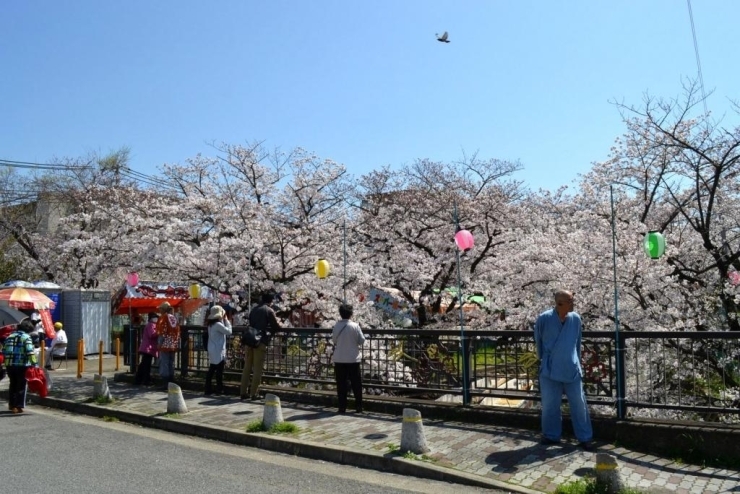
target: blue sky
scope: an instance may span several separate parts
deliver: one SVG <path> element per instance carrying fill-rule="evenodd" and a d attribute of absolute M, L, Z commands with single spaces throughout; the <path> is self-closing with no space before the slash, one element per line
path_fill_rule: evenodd
<path fill-rule="evenodd" d="M 106 153 L 127 145 L 132 151 L 132 169 L 154 175 L 161 164 L 180 162 L 198 153 L 215 154 L 208 142 L 244 143 L 263 139 L 268 147 L 301 147 L 346 165 L 357 176 L 385 164 L 398 167 L 422 157 L 447 162 L 478 151 L 480 157 L 520 160 L 525 170 L 515 176 L 533 189 L 569 185 L 595 161 L 606 159 L 614 140 L 625 130 L 613 100 L 639 104 L 645 93 L 670 97 L 680 94 L 682 78 L 698 73 L 686 0 L 618 1 L 490 1 L 382 0 L 360 2 L 348 0 L 178 1 L 6 0 L 0 3 L 0 159 L 46 162 L 55 157 L 78 157 L 92 151 Z M 713 91 L 708 107 L 719 115 L 729 112 L 729 99 L 740 99 L 736 25 L 740 15 L 740 2 L 729 0 L 693 0 L 692 5 L 706 91 Z M 437 43 L 434 34 L 449 31 L 450 44 Z M 725 123 L 737 124 L 729 113 Z"/>

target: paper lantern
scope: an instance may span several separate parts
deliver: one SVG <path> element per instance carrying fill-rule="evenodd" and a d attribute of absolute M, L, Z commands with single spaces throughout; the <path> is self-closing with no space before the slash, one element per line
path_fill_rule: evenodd
<path fill-rule="evenodd" d="M 199 298 L 200 296 L 200 285 L 194 283 L 189 286 L 188 291 L 190 298 L 195 299 Z"/>
<path fill-rule="evenodd" d="M 474 244 L 474 239 L 470 231 L 466 230 L 459 230 L 455 235 L 454 239 L 456 244 L 459 249 L 465 252 L 473 248 Z"/>
<path fill-rule="evenodd" d="M 733 286 L 736 285 L 740 284 L 740 272 L 736 271 L 733 271 L 728 273 L 728 277 L 730 281 Z"/>
<path fill-rule="evenodd" d="M 126 281 L 128 285 L 133 287 L 138 285 L 139 277 L 137 272 L 129 272 L 126 277 Z"/>
<path fill-rule="evenodd" d="M 320 279 L 324 279 L 329 275 L 330 271 L 330 265 L 328 261 L 324 259 L 320 259 L 315 263 L 314 269 L 316 276 Z"/>
<path fill-rule="evenodd" d="M 665 238 L 660 232 L 652 231 L 646 234 L 644 238 L 644 249 L 648 256 L 655 260 L 659 258 L 665 253 Z"/>

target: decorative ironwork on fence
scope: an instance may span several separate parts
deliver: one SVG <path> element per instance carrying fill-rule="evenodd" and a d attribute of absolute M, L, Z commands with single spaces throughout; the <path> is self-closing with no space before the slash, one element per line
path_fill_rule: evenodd
<path fill-rule="evenodd" d="M 729 332 L 622 332 L 620 342 L 624 347 L 625 361 L 622 386 L 617 382 L 615 357 L 617 353 L 614 334 L 609 332 L 584 332 L 582 354 L 585 389 L 588 401 L 600 413 L 614 413 L 620 388 L 624 390 L 623 402 L 627 408 L 657 415 L 675 411 L 686 417 L 731 421 L 740 419 L 740 335 Z M 362 352 L 363 383 L 366 393 L 462 402 L 463 387 L 467 386 L 474 403 L 485 406 L 531 407 L 539 402 L 537 379 L 538 362 L 532 331 L 472 331 L 466 337 L 469 343 L 470 383 L 462 380 L 462 347 L 458 330 L 405 330 L 364 330 L 367 340 Z M 268 347 L 264 375 L 265 380 L 296 387 L 332 387 L 335 383 L 332 362 L 333 347 L 330 330 L 311 328 L 288 328 L 283 332 L 276 334 Z M 208 370 L 208 361 L 204 335 L 207 330 L 201 326 L 184 326 L 183 331 L 183 347 L 176 364 L 183 374 Z M 235 326 L 233 335 L 227 339 L 226 375 L 242 372 L 243 362 L 240 334 L 245 328 Z M 128 350 L 128 362 L 136 360 L 133 338 Z"/>

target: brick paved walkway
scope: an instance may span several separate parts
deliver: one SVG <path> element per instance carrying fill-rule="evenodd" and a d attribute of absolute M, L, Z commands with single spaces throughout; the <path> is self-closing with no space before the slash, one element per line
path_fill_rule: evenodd
<path fill-rule="evenodd" d="M 585 452 L 568 443 L 548 447 L 539 445 L 537 436 L 530 431 L 497 426 L 425 419 L 423 423 L 426 440 L 431 449 L 429 463 L 441 469 L 453 469 L 484 480 L 504 482 L 513 489 L 551 492 L 560 484 L 578 479 L 592 472 L 595 453 Z M 334 409 L 295 403 L 282 403 L 283 419 L 300 426 L 300 432 L 291 439 L 325 447 L 386 454 L 401 443 L 401 418 L 377 413 L 337 415 Z M 654 493 L 705 493 L 740 492 L 740 476 L 738 472 L 673 463 L 671 460 L 634 452 L 607 444 L 598 444 L 598 451 L 611 453 L 618 459 L 622 479 L 627 486 Z M 187 390 L 183 392 L 189 413 L 173 419 L 201 426 L 220 428 L 235 432 L 244 431 L 248 423 L 262 418 L 264 404 L 240 401 L 234 397 L 208 397 Z M 148 417 L 162 417 L 166 411 L 167 394 L 163 391 L 116 382 L 109 376 L 109 387 L 116 402 L 105 406 L 113 416 L 117 411 L 131 412 Z M 55 388 L 47 405 L 55 406 L 52 401 L 73 403 L 93 409 L 101 407 L 89 403 L 93 388 L 92 375 L 87 373 L 78 381 L 71 372 L 54 373 Z M 0 389 L 7 390 L 7 379 L 0 384 Z"/>

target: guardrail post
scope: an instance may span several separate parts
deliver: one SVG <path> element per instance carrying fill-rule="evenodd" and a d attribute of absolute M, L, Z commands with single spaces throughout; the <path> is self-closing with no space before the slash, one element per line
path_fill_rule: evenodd
<path fill-rule="evenodd" d="M 136 329 L 131 325 L 129 325 L 129 343 L 128 347 L 129 363 L 130 372 L 135 374 L 137 369 L 137 359 L 136 346 L 137 338 Z"/>
<path fill-rule="evenodd" d="M 119 371 L 120 367 L 120 338 L 116 336 L 115 343 L 115 352 L 116 356 L 115 371 Z"/>
<path fill-rule="evenodd" d="M 180 352 L 180 364 L 181 373 L 182 377 L 188 377 L 188 357 L 190 345 L 190 341 L 188 337 L 188 328 L 182 325 L 180 336 L 181 345 Z"/>
<path fill-rule="evenodd" d="M 469 335 L 461 337 L 462 355 L 462 388 L 463 406 L 469 406 L 471 402 L 470 389 L 470 348 L 471 348 Z"/>
<path fill-rule="evenodd" d="M 617 418 L 621 420 L 627 417 L 626 394 L 625 361 L 625 338 L 621 333 L 617 333 L 615 339 L 617 367 L 620 371 L 617 374 L 617 381 L 616 386 L 617 395 L 616 400 Z"/>
<path fill-rule="evenodd" d="M 77 346 L 77 379 L 81 378 L 84 371 L 84 339 L 79 339 Z"/>
<path fill-rule="evenodd" d="M 104 342 L 101 338 L 101 340 L 99 340 L 99 370 L 98 374 L 102 376 L 103 372 L 103 358 Z"/>

